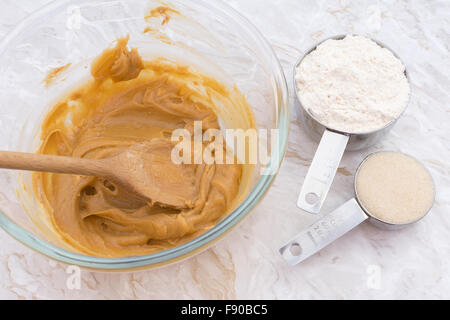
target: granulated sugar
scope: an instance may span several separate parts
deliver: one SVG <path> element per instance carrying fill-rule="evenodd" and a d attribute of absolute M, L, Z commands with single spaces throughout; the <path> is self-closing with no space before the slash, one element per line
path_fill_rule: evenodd
<path fill-rule="evenodd" d="M 331 39 L 324 42 L 304 58 L 296 70 L 296 77 L 297 89 L 302 105 L 322 123 L 333 129 L 350 133 L 356 133 L 367 132 L 382 128 L 401 114 L 408 102 L 410 90 L 404 66 L 389 50 L 381 47 L 372 40 L 359 36 L 347 36 L 341 40 L 335 40 Z"/>
<path fill-rule="evenodd" d="M 373 216 L 385 222 L 397 224 L 402 224 L 412 222 L 421 218 L 430 208 L 434 200 L 434 187 L 430 174 L 418 161 L 411 157 L 401 153 L 393 152 L 381 152 L 373 155 L 366 159 L 360 168 L 356 178 L 356 190 L 358 199 L 365 209 Z"/>

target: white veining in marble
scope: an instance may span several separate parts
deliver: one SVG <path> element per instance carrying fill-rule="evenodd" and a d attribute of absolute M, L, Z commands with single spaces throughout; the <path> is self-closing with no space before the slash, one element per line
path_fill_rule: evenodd
<path fill-rule="evenodd" d="M 66 266 L 52 261 L 25 247 L 4 232 L 0 230 L 0 298 L 8 299 L 106 299 L 124 298 L 131 299 L 235 298 L 239 299 L 326 298 L 330 299 L 381 298 L 450 298 L 450 2 L 446 0 L 377 1 L 311 0 L 227 0 L 229 4 L 236 8 L 259 28 L 272 45 L 282 63 L 291 90 L 292 66 L 297 57 L 321 39 L 338 34 L 356 33 L 370 36 L 384 43 L 398 54 L 407 66 L 412 86 L 412 97 L 408 110 L 385 140 L 369 150 L 345 154 L 340 172 L 337 176 L 322 212 L 328 212 L 352 196 L 352 173 L 363 157 L 373 150 L 400 150 L 421 159 L 431 171 L 437 186 L 436 204 L 431 213 L 420 223 L 400 231 L 383 231 L 364 223 L 300 265 L 289 267 L 278 256 L 278 248 L 303 228 L 314 221 L 316 217 L 297 209 L 295 203 L 299 190 L 316 147 L 298 124 L 296 110 L 292 110 L 290 138 L 287 153 L 278 177 L 265 198 L 245 221 L 214 247 L 186 261 L 160 269 L 132 273 L 110 274 L 82 271 L 80 290 L 70 290 L 67 286 Z M 0 15 L 0 37 L 6 35 L 16 23 L 49 0 L 3 0 Z"/>

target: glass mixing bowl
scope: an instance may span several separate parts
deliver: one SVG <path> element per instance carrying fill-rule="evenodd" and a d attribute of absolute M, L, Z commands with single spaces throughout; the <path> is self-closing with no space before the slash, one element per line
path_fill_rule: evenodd
<path fill-rule="evenodd" d="M 287 141 L 288 129 L 288 92 L 282 69 L 273 51 L 261 34 L 240 14 L 228 6 L 219 2 L 212 4 L 202 0 L 190 1 L 165 1 L 175 11 L 158 9 L 162 4 L 158 1 L 128 0 L 57 0 L 34 13 L 16 27 L 0 44 L 0 150 L 34 152 L 39 145 L 39 127 L 47 111 L 66 92 L 89 78 L 89 65 L 100 52 L 111 45 L 117 38 L 130 35 L 130 47 L 136 47 L 146 59 L 162 56 L 188 63 L 203 73 L 210 75 L 229 86 L 236 85 L 246 98 L 252 109 L 258 129 L 278 129 L 278 138 L 267 144 L 270 162 L 253 170 L 249 188 L 239 205 L 206 233 L 180 246 L 150 255 L 119 258 L 103 258 L 84 255 L 74 251 L 56 236 L 48 216 L 34 197 L 31 186 L 31 173 L 5 170 L 0 170 L 0 226 L 19 241 L 44 255 L 66 263 L 100 270 L 129 270 L 161 265 L 179 260 L 205 249 L 242 220 L 263 196 L 270 186 L 283 157 Z M 54 83 L 47 88 L 44 80 L 51 70 L 70 63 L 68 67 L 55 77 Z"/>

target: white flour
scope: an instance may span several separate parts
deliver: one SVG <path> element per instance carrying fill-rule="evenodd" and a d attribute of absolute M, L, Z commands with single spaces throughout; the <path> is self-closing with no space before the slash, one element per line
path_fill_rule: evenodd
<path fill-rule="evenodd" d="M 360 36 L 348 36 L 341 40 L 328 40 L 319 45 L 316 49 L 306 56 L 296 70 L 297 89 L 302 105 L 322 123 L 332 129 L 352 133 L 358 133 L 371 131 L 382 128 L 401 114 L 408 102 L 410 91 L 408 81 L 404 73 L 405 68 L 399 59 L 394 56 L 389 50 L 381 47 L 373 41 Z"/>

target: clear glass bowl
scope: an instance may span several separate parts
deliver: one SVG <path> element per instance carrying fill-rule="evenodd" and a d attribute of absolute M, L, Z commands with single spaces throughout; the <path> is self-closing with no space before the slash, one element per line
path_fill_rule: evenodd
<path fill-rule="evenodd" d="M 31 188 L 31 173 L 6 170 L 0 170 L 0 226 L 22 243 L 43 254 L 63 262 L 101 270 L 127 270 L 151 267 L 174 262 L 205 249 L 237 224 L 257 203 L 269 188 L 276 174 L 269 169 L 278 168 L 284 155 L 288 132 L 288 92 L 283 72 L 275 55 L 268 43 L 249 21 L 227 5 L 218 2 L 211 5 L 206 0 L 186 1 L 175 0 L 166 2 L 180 14 L 170 14 L 170 21 L 164 23 L 164 15 L 145 19 L 150 10 L 161 5 L 159 1 L 127 0 L 57 0 L 34 13 L 16 27 L 0 44 L 0 150 L 33 152 L 39 146 L 39 127 L 47 111 L 66 92 L 89 78 L 89 66 L 94 57 L 120 37 L 130 35 L 130 47 L 137 47 L 144 57 L 164 56 L 190 63 L 204 73 L 211 75 L 230 86 L 236 85 L 245 96 L 252 109 L 258 129 L 278 129 L 278 138 L 273 145 L 269 144 L 270 163 L 253 171 L 249 190 L 239 205 L 212 229 L 200 236 L 180 246 L 150 255 L 119 258 L 103 258 L 84 255 L 74 251 L 57 237 L 46 214 L 34 197 Z M 43 80 L 51 69 L 70 63 L 70 67 L 57 77 L 54 84 L 47 89 Z"/>

